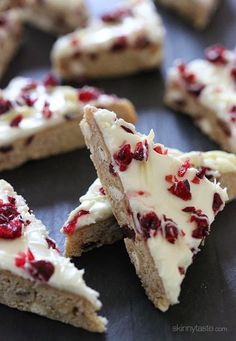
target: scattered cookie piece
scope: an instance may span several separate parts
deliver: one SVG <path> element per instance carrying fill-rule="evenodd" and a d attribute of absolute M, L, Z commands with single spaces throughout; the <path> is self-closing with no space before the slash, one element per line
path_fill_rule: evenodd
<path fill-rule="evenodd" d="M 205 176 L 195 181 L 199 171 L 192 167 L 189 161 L 182 162 L 168 153 L 168 149 L 160 144 L 154 144 L 153 140 L 154 136 L 153 132 L 146 136 L 137 133 L 134 126 L 127 123 L 122 119 L 118 120 L 115 114 L 109 111 L 86 106 L 84 118 L 81 123 L 81 128 L 87 145 L 90 149 L 91 156 L 104 189 L 108 196 L 114 215 L 126 235 L 125 242 L 127 250 L 145 289 L 148 296 L 159 310 L 165 311 L 172 305 L 177 303 L 183 279 L 188 268 L 203 241 L 210 231 L 210 226 L 218 212 L 222 210 L 228 197 L 225 189 L 221 188 L 219 183 L 209 181 Z"/>
<path fill-rule="evenodd" d="M 143 70 L 154 68 L 159 66 L 162 60 L 163 54 L 163 43 L 164 31 L 161 19 L 157 13 L 153 3 L 149 0 L 129 0 L 122 5 L 103 15 L 99 20 L 91 23 L 88 27 L 65 36 L 58 39 L 53 48 L 51 59 L 54 69 L 59 76 L 66 79 L 74 79 L 82 75 L 92 78 L 120 76 L 134 73 Z"/>
<path fill-rule="evenodd" d="M 222 45 L 215 45 L 208 48 L 205 53 L 206 59 L 198 59 L 186 64 L 179 61 L 169 72 L 167 82 L 165 100 L 166 104 L 173 109 L 187 114 L 193 118 L 196 125 L 205 133 L 216 142 L 225 150 L 231 152 L 236 153 L 236 52 L 227 50 Z"/>
<path fill-rule="evenodd" d="M 10 169 L 20 165 L 29 160 L 33 159 L 37 159 L 73 150 L 77 148 L 84 147 L 84 140 L 79 127 L 79 123 L 82 118 L 84 104 L 91 103 L 98 106 L 117 110 L 120 116 L 131 122 L 136 122 L 136 114 L 133 106 L 127 99 L 120 99 L 113 95 L 107 95 L 96 88 L 86 86 L 80 89 L 76 89 L 69 86 L 59 86 L 56 79 L 52 76 L 48 75 L 43 82 L 37 82 L 31 79 L 23 78 L 17 78 L 13 80 L 6 89 L 0 91 L 0 170 Z"/>
<path fill-rule="evenodd" d="M 101 303 L 98 299 L 98 293 L 87 286 L 83 279 L 84 270 L 78 270 L 68 259 L 61 256 L 54 241 L 49 237 L 46 229 L 40 220 L 36 219 L 22 197 L 16 194 L 11 186 L 3 180 L 0 180 L 0 283 L 0 303 L 1 303 L 20 310 L 32 312 L 43 316 L 89 330 L 95 332 L 105 332 L 105 327 L 107 322 L 105 318 L 99 317 L 96 312 L 101 308 Z"/>

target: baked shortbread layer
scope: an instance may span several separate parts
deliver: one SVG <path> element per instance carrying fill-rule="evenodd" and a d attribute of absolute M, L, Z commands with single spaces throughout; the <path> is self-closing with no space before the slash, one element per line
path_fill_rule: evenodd
<path fill-rule="evenodd" d="M 205 133 L 216 142 L 225 150 L 231 152 L 236 153 L 236 93 L 235 89 L 236 75 L 236 55 L 235 51 L 230 51 L 219 45 L 216 45 L 206 50 L 206 59 L 202 60 L 198 59 L 187 64 L 178 62 L 169 72 L 166 89 L 165 101 L 168 106 L 174 109 L 189 115 L 193 118 L 196 125 Z"/>
<path fill-rule="evenodd" d="M 101 308 L 101 303 L 98 299 L 98 293 L 87 286 L 83 279 L 84 270 L 78 270 L 68 259 L 61 256 L 54 241 L 49 238 L 47 230 L 40 220 L 36 219 L 22 197 L 16 194 L 11 186 L 3 180 L 0 180 L 0 284 L 0 302 L 15 308 L 35 313 L 73 325 L 77 327 L 82 327 L 91 331 L 101 332 L 105 331 L 106 319 L 97 316 L 96 311 Z"/>
<path fill-rule="evenodd" d="M 217 0 L 177 0 L 179 1 L 173 0 L 157 0 L 158 3 L 171 9 L 174 10 L 188 20 L 194 26 L 199 29 L 205 28 L 209 22 L 216 9 L 219 1 Z"/>
<path fill-rule="evenodd" d="M 167 149 L 163 145 L 153 143 L 154 135 L 152 131 L 147 137 L 137 133 L 134 126 L 116 118 L 114 113 L 88 106 L 85 110 L 84 120 L 80 123 L 87 145 L 91 151 L 91 156 L 104 189 L 108 196 L 114 215 L 126 234 L 125 244 L 148 296 L 156 306 L 163 311 L 167 310 L 171 304 L 177 304 L 180 291 L 180 287 L 187 269 L 192 262 L 193 255 L 197 253 L 202 242 L 209 233 L 210 227 L 217 213 L 223 209 L 225 202 L 228 198 L 226 190 L 221 188 L 219 183 L 212 183 L 205 177 L 200 176 L 197 169 L 191 167 L 190 162 L 182 162 L 169 154 Z"/>
<path fill-rule="evenodd" d="M 75 78 L 82 75 L 92 78 L 120 76 L 129 74 L 159 66 L 162 60 L 163 54 L 163 43 L 164 31 L 162 22 L 151 0 L 128 0 L 117 8 L 106 14 L 83 30 L 79 30 L 58 39 L 53 48 L 51 58 L 54 69 L 59 76 L 68 79 Z"/>
<path fill-rule="evenodd" d="M 31 79 L 23 78 L 17 78 L 12 81 L 6 89 L 0 91 L 0 170 L 10 169 L 20 165 L 25 162 L 32 159 L 37 159 L 73 150 L 84 146 L 84 140 L 78 124 L 82 118 L 84 105 L 88 103 L 115 110 L 123 117 L 132 122 L 136 121 L 136 114 L 133 106 L 127 99 L 120 99 L 112 95 L 106 95 L 96 88 L 88 87 L 77 89 L 67 86 L 57 86 L 55 78 L 49 77 L 43 82 L 37 82 Z"/>
<path fill-rule="evenodd" d="M 109 200 L 99 179 L 96 179 L 85 195 L 80 198 L 80 205 L 73 211 L 70 214 L 61 231 L 66 235 L 65 255 L 70 257 L 79 256 L 84 252 L 103 245 L 113 243 L 123 238 L 123 234 L 113 215 L 111 206 Z M 175 156 L 182 162 L 189 160 L 193 167 L 197 168 L 200 176 L 206 176 L 211 181 L 217 180 L 220 184 L 222 188 L 226 188 L 230 201 L 236 197 L 236 155 L 221 151 L 199 152 L 194 152 L 184 153 L 174 149 L 169 149 L 169 154 Z"/>
<path fill-rule="evenodd" d="M 22 26 L 22 22 L 17 12 L 13 10 L 2 13 L 0 11 L 0 43 L 1 47 L 0 62 L 0 79 L 5 72 L 8 65 L 12 59 L 16 52 L 20 44 L 21 40 L 21 36 L 23 27 Z"/>

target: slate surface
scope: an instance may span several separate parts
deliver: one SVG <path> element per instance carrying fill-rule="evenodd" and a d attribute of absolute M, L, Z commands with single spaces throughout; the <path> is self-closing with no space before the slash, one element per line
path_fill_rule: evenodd
<path fill-rule="evenodd" d="M 236 340 L 235 316 L 236 312 L 236 231 L 235 227 L 236 211 L 236 202 L 229 203 L 223 213 L 218 216 L 205 246 L 188 272 L 182 287 L 181 304 L 175 306 L 164 314 L 155 309 L 147 299 L 127 255 L 122 242 L 87 253 L 77 261 L 78 267 L 86 267 L 86 282 L 100 292 L 104 307 L 102 312 L 110 320 L 107 335 L 97 335 L 34 315 L 17 311 L 0 305 L 1 322 L 0 327 L 0 340 L 5 341 L 80 340 L 138 341 L 147 340 L 189 340 L 193 339 L 206 340 Z M 91 84 L 104 88 L 107 92 L 130 98 L 136 106 L 139 116 L 138 129 L 146 134 L 153 127 L 158 141 L 167 145 L 187 151 L 194 150 L 210 150 L 218 147 L 194 127 L 190 119 L 180 116 L 164 107 L 163 102 L 164 80 L 166 71 L 176 57 L 189 60 L 202 55 L 204 48 L 213 43 L 220 42 L 231 48 L 235 46 L 236 17 L 236 0 L 224 0 L 212 23 L 205 32 L 196 32 L 174 15 L 164 9 L 160 9 L 167 30 L 166 43 L 166 60 L 161 71 L 155 71 L 120 79 L 97 81 Z M 46 224 L 52 235 L 63 249 L 63 238 L 59 231 L 69 212 L 76 207 L 79 198 L 95 178 L 95 172 L 86 149 L 44 160 L 29 163 L 15 170 L 1 173 L 0 177 L 10 182 L 20 194 L 25 197 L 37 216 Z M 19 75 L 25 75 L 39 78 L 50 69 L 49 52 L 55 38 L 30 27 L 26 32 L 22 48 L 11 65 L 0 86 L 5 86 L 12 77 Z M 93 12 L 100 12 L 117 1 L 90 1 Z M 208 329 L 222 327 L 224 331 L 192 332 L 188 326 Z"/>

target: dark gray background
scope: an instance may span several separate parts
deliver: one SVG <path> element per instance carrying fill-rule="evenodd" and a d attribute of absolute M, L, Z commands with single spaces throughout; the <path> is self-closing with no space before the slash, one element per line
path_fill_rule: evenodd
<path fill-rule="evenodd" d="M 236 202 L 231 202 L 217 218 L 205 246 L 189 270 L 183 284 L 180 298 L 181 304 L 174 306 L 165 314 L 156 310 L 146 297 L 127 255 L 122 242 L 87 253 L 77 261 L 78 266 L 87 268 L 85 277 L 89 285 L 99 291 L 104 306 L 102 313 L 109 319 L 108 332 L 104 335 L 97 335 L 34 315 L 17 311 L 0 305 L 1 322 L 0 327 L 0 341 L 15 340 L 98 340 L 189 340 L 195 338 L 202 340 L 236 340 L 235 316 L 236 312 L 236 232 L 235 224 L 236 214 Z M 217 145 L 212 142 L 195 127 L 189 118 L 179 115 L 165 108 L 163 104 L 164 80 L 166 71 L 175 59 L 180 57 L 187 60 L 202 56 L 204 48 L 213 43 L 220 42 L 233 49 L 235 43 L 236 20 L 236 0 L 224 0 L 207 31 L 197 32 L 168 11 L 160 8 L 167 31 L 166 40 L 166 59 L 161 71 L 154 71 L 120 79 L 91 82 L 109 92 L 128 97 L 136 106 L 139 116 L 138 129 L 146 134 L 152 127 L 156 134 L 156 140 L 169 146 L 187 151 L 216 149 Z M 77 206 L 79 198 L 95 178 L 95 172 L 86 149 L 43 160 L 31 162 L 15 170 L 1 173 L 0 177 L 10 182 L 20 194 L 25 197 L 38 218 L 42 219 L 63 250 L 64 237 L 58 232 L 69 212 Z M 34 29 L 30 28 L 26 32 L 21 50 L 10 66 L 0 86 L 5 86 L 12 77 L 19 75 L 25 75 L 39 78 L 50 69 L 49 54 L 54 37 Z M 176 326 L 203 326 L 226 327 L 228 332 L 176 332 L 172 329 Z M 104 1 L 89 0 L 92 10 L 97 13 L 103 9 L 111 7 L 116 1 Z"/>

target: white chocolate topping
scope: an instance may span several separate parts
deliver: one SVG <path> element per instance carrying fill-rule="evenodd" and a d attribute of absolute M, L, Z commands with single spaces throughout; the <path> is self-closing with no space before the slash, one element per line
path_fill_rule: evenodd
<path fill-rule="evenodd" d="M 123 6 L 117 7 L 119 8 L 131 10 L 131 15 L 124 16 L 119 20 L 112 22 L 105 22 L 101 20 L 97 20 L 91 23 L 91 25 L 82 30 L 78 30 L 66 36 L 59 38 L 54 47 L 52 55 L 53 59 L 60 56 L 67 56 L 72 54 L 76 51 L 90 52 L 97 52 L 106 49 L 110 49 L 116 40 L 121 37 L 126 37 L 128 44 L 132 45 L 139 36 L 144 37 L 149 41 L 154 43 L 162 41 L 164 33 L 162 22 L 158 14 L 157 14 L 154 6 L 150 0 L 131 0 L 124 2 Z"/>
<path fill-rule="evenodd" d="M 111 207 L 108 199 L 106 195 L 103 191 L 101 191 L 102 186 L 100 179 L 96 179 L 93 183 L 89 188 L 87 193 L 79 199 L 80 205 L 74 210 L 70 214 L 67 221 L 66 220 L 65 226 L 75 218 L 79 211 L 84 210 L 90 213 L 82 216 L 76 220 L 75 230 L 91 224 L 105 220 L 113 215 Z M 206 167 L 210 169 L 216 178 L 217 178 L 227 172 L 235 172 L 236 177 L 236 155 L 231 153 L 226 152 L 217 150 L 214 151 L 204 152 L 193 151 L 188 153 L 184 153 L 176 149 L 168 149 L 169 154 L 175 157 L 182 162 L 189 160 L 193 167 L 197 168 Z"/>
<path fill-rule="evenodd" d="M 228 198 L 226 191 L 222 189 L 218 183 L 212 183 L 205 176 L 196 184 L 192 182 L 198 173 L 195 168 L 187 168 L 183 176 L 178 176 L 182 163 L 177 158 L 165 153 L 161 154 L 153 149 L 156 148 L 164 150 L 164 146 L 153 144 L 154 133 L 152 132 L 147 136 L 136 133 L 135 127 L 122 120 L 117 120 L 115 114 L 108 111 L 99 109 L 94 113 L 94 117 L 104 139 L 106 145 L 113 159 L 113 169 L 119 176 L 129 203 L 133 218 L 133 227 L 136 233 L 143 235 L 146 240 L 164 286 L 166 294 L 172 305 L 177 303 L 181 284 L 188 266 L 192 263 L 192 256 L 199 251 L 199 247 L 204 237 L 196 237 L 197 224 L 190 218 L 195 214 L 182 211 L 187 207 L 193 207 L 199 213 L 201 209 L 200 219 L 204 218 L 210 227 L 217 212 L 223 209 L 225 202 Z M 128 145 L 134 154 L 138 143 L 144 146 L 148 145 L 148 154 L 144 148 L 143 160 L 133 158 L 128 165 L 119 164 L 117 156 L 121 149 Z M 190 197 L 174 194 L 170 189 L 174 185 L 165 179 L 170 175 L 175 176 L 178 184 L 188 183 Z M 160 222 L 161 226 L 156 229 L 149 229 L 147 237 L 144 225 L 144 220 L 150 213 L 154 214 Z M 177 237 L 171 243 L 168 232 L 168 225 L 177 232 Z M 215 206 L 215 196 L 219 196 L 221 204 L 214 213 L 213 209 L 213 201 Z M 132 130 L 134 134 L 128 132 L 120 126 L 125 126 Z M 84 120 L 81 124 L 83 130 Z M 129 159 L 126 154 L 125 160 Z"/>
<path fill-rule="evenodd" d="M 83 279 L 84 270 L 78 270 L 68 258 L 61 256 L 57 250 L 48 246 L 46 239 L 48 237 L 48 233 L 45 227 L 40 220 L 36 219 L 34 215 L 30 211 L 23 198 L 15 193 L 12 187 L 5 180 L 0 180 L 0 210 L 2 202 L 4 204 L 9 203 L 9 196 L 15 199 L 15 205 L 24 223 L 23 232 L 21 236 L 15 239 L 4 239 L 0 236 L 0 268 L 11 272 L 22 277 L 32 280 L 36 280 L 24 268 L 16 266 L 15 262 L 18 255 L 23 252 L 26 253 L 30 249 L 36 261 L 41 260 L 52 263 L 54 267 L 54 271 L 47 284 L 56 288 L 70 292 L 84 297 L 90 301 L 98 308 L 102 306 L 98 298 L 98 293 L 87 286 Z"/>
<path fill-rule="evenodd" d="M 19 139 L 29 137 L 38 132 L 61 123 L 68 119 L 78 119 L 82 117 L 82 111 L 84 106 L 87 101 L 80 100 L 79 94 L 83 91 L 90 89 L 95 92 L 95 97 L 88 102 L 100 107 L 114 103 L 118 100 L 115 96 L 111 96 L 101 93 L 97 89 L 85 87 L 80 89 L 76 89 L 69 86 L 46 86 L 42 83 L 26 78 L 19 77 L 12 80 L 7 88 L 0 91 L 0 112 L 2 102 L 10 101 L 10 108 L 0 115 L 0 147 L 7 145 Z M 11 124 L 15 118 L 20 115 L 23 118 L 17 126 L 12 126 Z M 27 103 L 27 97 L 32 104 Z M 24 90 L 28 87 L 29 89 L 32 84 L 32 89 Z M 49 108 L 49 117 L 48 111 Z"/>
<path fill-rule="evenodd" d="M 225 62 L 210 62 L 212 61 L 197 59 L 185 65 L 186 69 L 185 73 L 188 75 L 192 74 L 195 78 L 195 82 L 204 86 L 204 87 L 197 98 L 201 104 L 213 111 L 219 121 L 219 125 L 227 125 L 230 135 L 231 136 L 226 136 L 231 146 L 233 152 L 236 152 L 236 51 L 225 50 L 222 54 Z M 179 81 L 184 84 L 181 74 L 178 69 L 178 67 L 175 67 L 170 70 L 169 77 L 170 81 L 174 80 Z M 202 113 L 203 119 L 198 121 L 205 133 L 211 132 L 211 127 L 207 118 L 204 118 L 204 113 Z M 172 90 L 174 96 L 178 97 L 178 89 L 174 89 Z"/>

